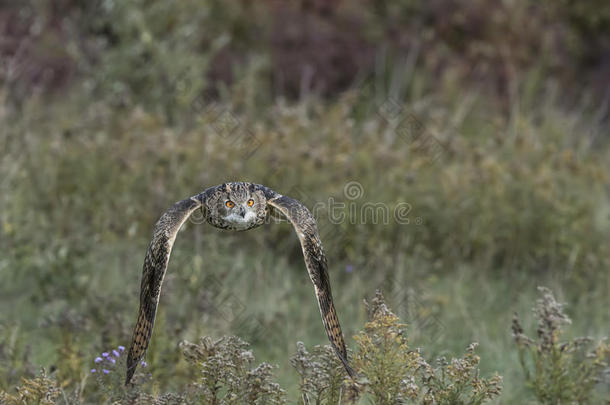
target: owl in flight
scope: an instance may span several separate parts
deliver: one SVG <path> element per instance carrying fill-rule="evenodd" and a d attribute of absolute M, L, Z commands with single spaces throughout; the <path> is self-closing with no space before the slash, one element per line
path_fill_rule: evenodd
<path fill-rule="evenodd" d="M 307 208 L 300 202 L 289 197 L 281 195 L 262 185 L 243 182 L 231 182 L 209 188 L 196 195 L 176 203 L 163 214 L 154 227 L 153 237 L 145 255 L 141 285 L 139 312 L 127 358 L 126 385 L 130 382 L 138 363 L 144 356 L 150 341 L 158 304 L 162 282 L 167 269 L 172 247 L 177 234 L 182 225 L 196 209 L 201 208 L 208 223 L 215 227 L 228 230 L 245 231 L 262 225 L 272 213 L 279 213 L 286 217 L 292 224 L 300 241 L 307 270 L 314 286 L 324 327 L 335 352 L 344 365 L 348 374 L 354 378 L 355 374 L 348 362 L 347 353 L 342 332 L 332 298 L 326 258 L 319 236 L 315 220 Z"/>

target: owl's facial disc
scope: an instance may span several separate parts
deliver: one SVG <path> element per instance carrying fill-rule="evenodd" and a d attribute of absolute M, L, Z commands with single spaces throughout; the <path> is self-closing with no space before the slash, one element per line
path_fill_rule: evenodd
<path fill-rule="evenodd" d="M 224 202 L 225 207 L 224 214 L 222 217 L 223 221 L 232 229 L 241 230 L 249 229 L 257 224 L 257 215 L 254 206 L 254 201 L 249 198 L 242 201 L 236 201 L 228 200 Z"/>
<path fill-rule="evenodd" d="M 264 193 L 248 183 L 237 182 L 221 184 L 209 198 L 206 203 L 207 222 L 220 229 L 235 230 L 241 231 L 251 229 L 259 226 L 263 224 L 267 216 L 268 210 Z"/>

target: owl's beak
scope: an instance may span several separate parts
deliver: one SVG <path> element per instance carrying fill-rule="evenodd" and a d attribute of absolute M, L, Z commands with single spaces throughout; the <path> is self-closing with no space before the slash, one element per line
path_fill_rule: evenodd
<path fill-rule="evenodd" d="M 240 207 L 239 214 L 243 218 L 245 217 L 246 211 L 244 207 L 242 207 L 244 206 Z"/>

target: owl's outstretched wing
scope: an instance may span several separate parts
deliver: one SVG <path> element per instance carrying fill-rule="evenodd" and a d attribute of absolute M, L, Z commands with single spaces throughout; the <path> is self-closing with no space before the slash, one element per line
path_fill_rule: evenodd
<path fill-rule="evenodd" d="M 307 269 L 314 286 L 323 323 L 328 337 L 336 353 L 344 365 L 347 372 L 351 377 L 355 377 L 355 373 L 349 365 L 345 343 L 333 301 L 325 254 L 321 242 L 315 220 L 307 208 L 297 200 L 284 196 L 278 196 L 267 201 L 268 205 L 282 213 L 293 225 L 300 241 Z"/>
<path fill-rule="evenodd" d="M 147 250 L 144 262 L 141 284 L 139 315 L 133 333 L 131 345 L 128 352 L 127 363 L 126 385 L 129 383 L 134 374 L 139 361 L 143 358 L 148 346 L 151 337 L 159 299 L 161 287 L 167 268 L 172 248 L 176 235 L 183 224 L 193 211 L 202 206 L 202 195 L 198 195 L 176 203 L 160 217 L 154 228 L 153 237 Z"/>

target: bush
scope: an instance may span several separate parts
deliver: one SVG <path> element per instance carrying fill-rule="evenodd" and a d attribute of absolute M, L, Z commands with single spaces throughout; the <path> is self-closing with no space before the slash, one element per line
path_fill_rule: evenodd
<path fill-rule="evenodd" d="M 366 303 L 370 319 L 363 330 L 355 336 L 357 347 L 351 357 L 358 378 L 354 382 L 347 378 L 342 385 L 339 379 L 341 366 L 329 346 L 315 347 L 312 353 L 308 353 L 302 344 L 292 360 L 301 377 L 301 390 L 303 403 L 334 404 L 342 397 L 349 403 L 356 403 L 358 399 L 371 401 L 376 405 L 414 404 L 465 405 L 481 404 L 499 396 L 501 392 L 501 377 L 497 375 L 490 378 L 479 377 L 479 357 L 475 353 L 476 343 L 471 344 L 462 358 L 455 358 L 448 362 L 443 357 L 436 360 L 436 367 L 431 366 L 422 356 L 419 350 L 409 349 L 405 326 L 387 307 L 379 290 L 370 303 Z"/>
<path fill-rule="evenodd" d="M 572 322 L 565 313 L 562 304 L 558 303 L 549 289 L 539 286 L 541 296 L 533 310 L 538 323 L 537 339 L 530 338 L 524 334 L 517 315 L 513 319 L 512 331 L 519 353 L 519 359 L 525 375 L 526 382 L 540 403 L 547 404 L 580 403 L 600 403 L 601 399 L 596 396 L 595 386 L 602 381 L 610 360 L 610 346 L 604 341 L 600 341 L 598 345 L 592 349 L 592 338 L 582 337 L 561 341 L 565 326 Z"/>
<path fill-rule="evenodd" d="M 194 391 L 192 398 L 198 403 L 224 405 L 239 404 L 286 404 L 285 394 L 278 384 L 272 381 L 272 366 L 265 362 L 252 369 L 254 357 L 251 351 L 247 350 L 248 344 L 236 337 L 226 337 L 215 340 L 208 337 L 202 339 L 196 344 L 184 342 L 180 345 L 188 362 L 199 370 L 200 379 L 191 384 Z"/>
<path fill-rule="evenodd" d="M 48 377 L 44 368 L 38 377 L 30 378 L 23 378 L 22 385 L 15 388 L 16 394 L 12 395 L 0 390 L 0 403 L 8 405 L 36 404 L 43 405 L 50 405 L 55 404 L 57 399 L 61 394 L 61 390 L 58 386 L 56 381 Z"/>
<path fill-rule="evenodd" d="M 438 358 L 436 367 L 430 366 L 419 353 L 408 348 L 404 326 L 385 304 L 383 296 L 378 291 L 376 297 L 367 305 L 371 319 L 356 337 L 357 349 L 352 355 L 354 368 L 359 376 L 355 381 L 346 376 L 343 366 L 330 346 L 317 346 L 309 353 L 302 342 L 297 343 L 297 353 L 292 356 L 291 363 L 300 376 L 301 404 L 325 404 L 354 403 L 371 400 L 380 405 L 394 405 L 399 403 L 476 405 L 501 395 L 501 377 L 480 378 L 478 368 L 479 358 L 475 353 L 476 344 L 470 345 L 464 357 L 448 361 Z M 182 342 L 180 346 L 186 360 L 196 371 L 194 378 L 183 392 L 154 395 L 141 391 L 146 385 L 124 387 L 121 383 L 125 368 L 123 347 L 104 353 L 95 359 L 96 369 L 90 370 L 104 394 L 101 399 L 118 404 L 149 403 L 194 403 L 223 405 L 236 404 L 286 404 L 285 392 L 273 379 L 272 366 L 266 363 L 253 367 L 254 357 L 247 343 L 236 337 L 232 336 L 214 340 L 209 337 L 202 338 L 198 343 Z M 34 401 L 44 404 L 55 404 L 60 394 L 65 394 L 54 379 L 47 378 L 44 370 L 39 377 L 24 380 L 23 386 L 16 388 L 17 396 L 0 391 L 0 398 L 10 404 Z M 88 399 L 74 396 L 72 403 L 85 403 Z M 134 381 L 143 381 L 139 374 Z"/>

